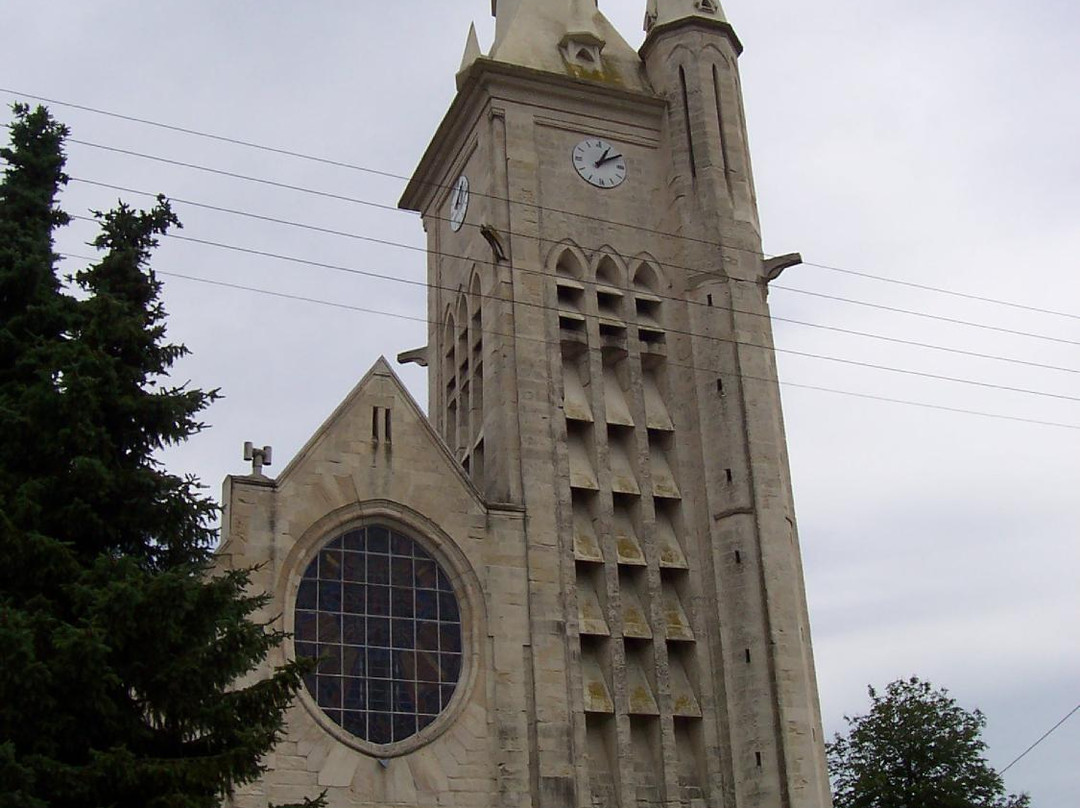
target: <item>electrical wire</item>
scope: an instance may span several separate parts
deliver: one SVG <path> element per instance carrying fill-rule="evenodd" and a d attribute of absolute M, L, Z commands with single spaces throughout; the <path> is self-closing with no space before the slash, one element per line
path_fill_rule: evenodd
<path fill-rule="evenodd" d="M 1047 364 L 900 338 L 798 320 L 781 316 L 745 310 L 722 305 L 709 306 L 705 303 L 671 296 L 655 295 L 662 300 L 684 303 L 689 306 L 705 307 L 783 323 L 876 340 L 912 347 L 917 347 L 970 357 L 991 360 L 1028 367 L 1080 375 L 1080 369 Z M 353 274 L 371 278 L 455 293 L 459 289 L 367 270 L 363 270 L 292 256 L 173 233 L 166 233 L 167 238 L 267 258 Z M 371 242 L 453 258 L 465 258 L 451 254 L 373 238 Z M 519 268 L 514 271 L 542 275 L 548 274 L 535 270 L 523 270 Z M 492 295 L 480 293 L 479 297 L 497 299 Z M 706 336 L 690 332 L 689 336 Z M 82 220 L 89 217 L 71 217 Z M 368 237 L 356 236 L 364 240 Z"/>
<path fill-rule="evenodd" d="M 999 385 L 937 374 L 932 374 L 901 368 L 893 368 L 872 363 L 868 363 L 786 349 L 778 349 L 779 351 L 805 357 L 837 362 L 868 368 L 882 370 L 887 372 L 902 373 L 938 380 L 984 387 L 1032 395 L 1069 400 L 1080 401 L 1074 397 L 1003 385 Z M 184 166 L 209 171 L 243 179 L 272 184 L 322 195 L 326 193 L 296 186 L 287 186 L 283 184 L 257 178 L 246 177 L 242 175 L 187 163 L 183 163 L 153 156 L 110 147 L 102 147 L 98 144 L 86 144 L 110 150 Z M 364 203 L 369 201 L 336 195 L 330 195 L 335 198 Z M 767 349 L 766 346 L 748 344 L 752 347 Z M 396 245 L 405 247 L 410 249 L 412 245 Z M 912 312 L 901 310 L 905 313 L 924 314 Z"/>
<path fill-rule="evenodd" d="M 413 179 L 409 176 L 255 142 L 114 112 L 80 104 L 48 98 L 7 88 L 0 88 L 0 92 L 37 101 L 193 136 L 326 165 L 408 182 Z M 970 293 L 962 292 L 819 263 L 804 262 L 804 265 L 830 271 L 956 297 L 999 305 L 1027 311 L 1080 320 L 1080 314 L 1042 308 Z M 621 227 L 630 227 L 664 237 L 682 239 L 717 247 L 747 251 L 767 258 L 767 254 L 710 240 L 622 223 L 572 211 L 544 207 L 549 212 L 564 214 Z M 473 191 L 475 195 L 493 200 L 540 209 L 541 205 Z M 449 190 L 451 186 L 427 181 L 425 184 L 440 190 Z M 72 140 L 83 145 L 105 148 L 88 142 Z M 116 149 L 121 152 L 141 156 L 137 153 Z"/>
<path fill-rule="evenodd" d="M 1080 341 L 1071 340 L 1027 332 L 939 315 L 933 315 L 925 312 L 882 304 L 872 303 L 866 301 L 786 286 L 772 282 L 770 289 L 835 301 L 858 306 L 865 307 L 958 325 L 992 331 L 1000 333 L 1037 339 L 1067 345 L 1080 345 Z"/>
<path fill-rule="evenodd" d="M 200 209 L 341 237 L 429 254 L 475 262 L 475 257 L 439 251 L 347 231 L 338 230 L 206 203 L 175 197 L 171 201 Z M 981 329 L 1069 345 L 1080 346 L 1080 341 L 1071 340 L 937 315 L 836 296 L 831 296 L 785 286 L 773 283 L 769 288 L 800 294 L 805 294 L 858 305 Z M 71 181 L 132 194 L 156 198 L 158 194 L 128 187 L 72 176 Z M 989 355 L 972 353 L 971 355 L 1039 366 L 1039 364 Z M 669 263 L 656 262 L 659 266 L 697 272 L 702 270 Z M 538 242 L 556 245 L 563 241 L 533 236 Z M 941 350 L 968 353 L 958 349 L 915 343 L 924 347 L 935 347 Z M 1073 368 L 1042 366 L 1048 369 L 1076 372 Z M 682 302 L 689 302 L 669 296 L 664 299 Z M 799 322 L 810 327 L 832 328 Z M 364 202 L 379 207 L 393 209 L 387 206 Z M 893 342 L 894 338 L 878 337 Z M 527 272 L 535 270 L 518 270 Z"/>
<path fill-rule="evenodd" d="M 999 772 L 1002 776 L 1017 763 L 1025 757 L 1043 742 L 1076 713 L 1080 710 L 1080 703 L 1067 714 L 1036 741 Z"/>
<path fill-rule="evenodd" d="M 718 309 L 751 316 L 768 318 L 774 321 L 899 344 L 1043 369 L 1071 373 L 1080 373 L 1080 369 L 1058 366 L 910 340 L 803 321 L 723 306 L 714 306 L 668 295 L 656 295 L 663 300 Z M 446 252 L 356 233 L 328 228 L 173 197 L 171 201 L 196 208 L 309 230 L 316 232 L 417 252 L 473 262 L 473 257 Z M 267 257 L 346 271 L 350 270 L 259 250 L 169 233 L 168 237 L 181 241 L 187 241 Z M 72 177 L 72 181 L 108 188 L 126 193 L 156 198 L 155 193 Z M 431 288 L 438 288 L 428 284 L 368 271 L 352 270 L 357 274 L 396 282 L 421 284 Z M 547 273 L 517 267 L 516 271 L 543 275 Z M 1053 340 L 1058 339 L 1020 332 L 1022 335 Z M 76 216 L 72 218 L 90 220 L 85 217 Z"/>
<path fill-rule="evenodd" d="M 215 168 L 75 139 L 69 139 L 68 142 L 78 144 L 174 166 L 292 191 L 396 213 L 403 212 L 395 206 L 364 199 L 276 181 Z M 1080 346 L 1080 341 L 1067 340 L 1000 327 L 920 313 L 921 316 L 945 320 L 952 323 L 983 328 L 1016 335 L 1025 336 Z M 715 270 L 687 266 L 669 262 L 656 261 L 660 267 L 720 276 Z M 561 240 L 547 239 L 540 236 L 507 231 L 507 235 L 531 238 L 543 243 L 558 244 Z M 902 313 L 910 313 L 905 310 L 861 301 L 852 301 L 860 304 Z M 795 292 L 803 291 L 773 283 L 772 288 Z M 618 225 L 644 232 L 660 232 L 630 225 Z M 431 214 L 429 218 L 438 221 L 449 221 L 447 217 Z M 479 229 L 481 225 L 465 221 L 465 226 Z M 550 212 L 567 212 L 549 208 L 542 208 Z M 691 238 L 680 236 L 671 236 L 675 238 Z M 617 223 L 600 220 L 612 224 Z"/>
<path fill-rule="evenodd" d="M 365 206 L 396 213 L 402 212 L 398 207 L 360 198 L 328 192 L 195 164 L 70 138 L 69 142 L 226 177 Z M 774 283 L 770 288 L 792 293 L 810 295 L 888 311 L 937 320 L 959 325 L 990 330 L 1017 336 L 1023 336 L 1058 343 L 1080 346 L 1080 341 L 1069 340 L 1028 332 L 921 312 L 803 290 Z M 363 237 L 301 224 L 184 200 L 176 199 L 176 201 L 199 207 L 330 233 L 357 238 Z M 130 193 L 155 195 L 147 192 L 70 176 L 71 180 Z M 659 266 L 694 272 L 708 273 L 708 270 L 657 261 Z M 542 243 L 557 244 L 559 240 L 547 239 L 537 236 L 529 236 Z M 381 243 L 413 249 L 420 248 L 383 241 Z M 465 223 L 472 228 L 481 226 L 471 223 Z M 431 216 L 436 220 L 446 220 L 442 217 Z M 507 235 L 522 235 L 510 231 Z"/>
<path fill-rule="evenodd" d="M 739 373 L 738 379 L 761 382 L 870 400 L 893 403 L 927 409 L 1076 431 L 1080 431 L 1080 425 L 1069 424 L 940 405 L 791 382 Z M 185 274 L 161 270 L 154 270 L 156 275 L 181 279 L 203 284 L 344 310 L 387 317 L 424 324 L 428 323 L 427 318 L 342 303 Z M 500 337 L 536 343 L 549 347 L 561 347 L 561 343 L 540 338 L 517 334 L 509 334 L 489 329 L 481 329 L 483 335 Z M 698 372 L 715 373 L 717 368 L 706 368 L 668 360 L 668 367 Z M 62 257 L 95 262 L 96 258 L 69 253 L 59 253 Z"/>
<path fill-rule="evenodd" d="M 671 328 L 665 328 L 666 333 L 693 338 L 697 338 L 807 358 L 928 379 L 1066 401 L 1080 402 L 1080 397 L 1044 391 L 998 384 L 904 368 L 900 368 L 793 349 L 742 341 L 736 339 Z M 371 277 L 377 273 L 298 259 L 294 262 Z M 216 242 L 200 241 L 203 245 L 223 248 L 289 261 L 295 259 L 245 248 L 236 248 Z M 527 301 L 514 301 L 519 305 L 546 311 L 559 312 L 557 308 L 546 304 Z M 458 292 L 456 288 L 440 286 L 419 281 L 403 281 L 410 284 L 453 293 Z M 480 294 L 481 298 L 498 301 L 502 299 L 492 295 Z M 96 222 L 92 217 L 72 216 L 77 220 Z M 197 241 L 188 237 L 174 236 L 190 242 Z M 399 280 L 392 277 L 381 276 L 388 280 Z"/>

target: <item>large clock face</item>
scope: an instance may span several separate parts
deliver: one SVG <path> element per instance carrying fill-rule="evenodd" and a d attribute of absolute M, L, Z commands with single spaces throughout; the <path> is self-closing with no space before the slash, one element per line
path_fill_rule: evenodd
<path fill-rule="evenodd" d="M 450 196 L 450 208 L 449 213 L 451 229 L 455 232 L 460 230 L 464 222 L 467 213 L 469 202 L 469 181 L 465 175 L 461 175 L 455 183 Z"/>
<path fill-rule="evenodd" d="M 573 164 L 578 174 L 589 183 L 599 188 L 609 189 L 621 185 L 627 175 L 627 162 L 620 149 L 604 140 L 597 138 L 589 138 L 582 141 L 575 146 L 572 153 Z"/>

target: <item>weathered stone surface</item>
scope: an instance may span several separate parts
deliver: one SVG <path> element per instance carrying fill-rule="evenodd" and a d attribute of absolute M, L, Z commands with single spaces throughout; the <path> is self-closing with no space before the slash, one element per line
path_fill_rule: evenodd
<path fill-rule="evenodd" d="M 650 0 L 650 32 L 639 56 L 628 50 L 589 0 L 498 0 L 499 32 L 494 55 L 485 59 L 471 37 L 455 101 L 401 201 L 423 215 L 428 239 L 428 418 L 380 360 L 276 480 L 241 476 L 227 479 L 221 564 L 259 568 L 254 583 L 274 596 L 264 615 L 291 632 L 301 574 L 325 542 L 350 526 L 386 522 L 423 543 L 452 578 L 462 617 L 464 660 L 461 680 L 444 715 L 414 739 L 376 748 L 334 725 L 305 692 L 289 714 L 288 731 L 261 781 L 236 794 L 235 807 L 294 801 L 326 788 L 332 808 L 352 806 L 825 808 L 830 803 L 766 292 L 767 286 L 737 65 L 740 46 L 717 3 Z M 626 181 L 597 188 L 584 182 L 571 155 L 583 140 L 605 141 L 601 154 L 625 162 Z M 472 190 L 463 225 L 450 227 L 450 190 L 464 173 Z M 602 60 L 593 74 L 581 67 L 592 48 Z"/>

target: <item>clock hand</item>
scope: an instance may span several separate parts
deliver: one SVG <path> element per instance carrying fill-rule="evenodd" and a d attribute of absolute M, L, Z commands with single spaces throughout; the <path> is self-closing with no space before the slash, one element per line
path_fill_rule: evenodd
<path fill-rule="evenodd" d="M 598 168 L 606 161 L 609 154 L 610 154 L 611 149 L 609 146 L 604 152 L 594 166 L 596 168 Z"/>
<path fill-rule="evenodd" d="M 619 154 L 609 156 L 605 155 L 596 165 L 597 168 L 607 163 L 618 159 L 622 159 L 623 155 Z"/>

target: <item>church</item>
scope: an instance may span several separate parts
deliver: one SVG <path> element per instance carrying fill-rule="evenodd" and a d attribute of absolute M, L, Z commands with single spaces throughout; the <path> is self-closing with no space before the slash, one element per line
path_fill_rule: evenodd
<path fill-rule="evenodd" d="M 290 634 L 268 665 L 299 657 L 320 659 L 290 711 L 285 738 L 266 760 L 266 774 L 231 797 L 234 808 L 264 808 L 325 792 L 331 808 L 390 806 L 497 808 L 827 808 L 831 801 L 767 295 L 769 282 L 800 257 L 763 254 L 738 65 L 742 45 L 718 0 L 644 0 L 646 38 L 639 52 L 630 47 L 591 0 L 492 0 L 496 39 L 485 56 L 472 30 L 456 80 L 458 91 L 399 204 L 420 214 L 427 237 L 428 344 L 397 356 L 428 368 L 426 415 L 384 359 L 376 364 L 275 479 L 264 475 L 258 449 L 252 474 L 226 479 L 220 564 L 258 568 L 254 581 L 274 599 L 262 615 Z"/>

